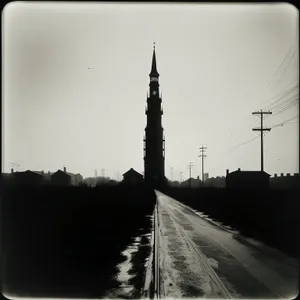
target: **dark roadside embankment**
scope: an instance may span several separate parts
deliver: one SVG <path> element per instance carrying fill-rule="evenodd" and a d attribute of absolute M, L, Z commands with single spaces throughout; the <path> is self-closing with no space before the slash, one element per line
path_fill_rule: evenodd
<path fill-rule="evenodd" d="M 299 257 L 299 240 L 297 230 L 299 227 L 299 202 L 300 196 L 299 189 L 289 190 L 281 190 L 243 189 L 237 190 L 222 188 L 201 188 L 196 189 L 168 187 L 164 191 L 164 193 L 200 212 L 204 213 L 214 220 L 238 230 L 242 235 L 254 238 L 263 242 L 267 245 L 278 249 L 294 257 Z"/>
<path fill-rule="evenodd" d="M 150 262 L 149 260 L 152 249 L 151 242 L 152 237 L 151 234 L 154 225 L 153 221 L 153 216 L 147 216 L 144 220 L 145 222 L 139 230 L 138 235 L 132 238 L 132 242 L 122 254 L 128 258 L 126 260 L 118 265 L 120 271 L 116 279 L 122 284 L 119 287 L 109 290 L 105 297 L 107 299 L 138 299 L 143 298 L 144 292 L 144 288 L 146 277 L 146 269 Z"/>
<path fill-rule="evenodd" d="M 150 229 L 149 217 L 153 212 L 156 199 L 154 191 L 143 186 L 137 187 L 115 186 L 117 187 L 99 187 L 95 188 L 79 187 L 58 188 L 52 187 L 14 187 L 2 189 L 1 208 L 1 257 L 2 273 L 1 280 L 4 285 L 4 293 L 15 296 L 34 297 L 102 298 L 109 290 L 120 287 L 120 283 L 116 280 L 118 272 L 117 265 L 123 262 L 126 258 L 121 254 L 132 242 L 134 237 L 139 236 L 142 227 L 144 232 Z M 140 249 L 138 261 L 140 265 L 145 260 L 148 249 L 145 254 Z M 135 277 L 143 274 L 144 268 L 134 269 Z M 138 280 L 138 286 L 142 283 Z"/>

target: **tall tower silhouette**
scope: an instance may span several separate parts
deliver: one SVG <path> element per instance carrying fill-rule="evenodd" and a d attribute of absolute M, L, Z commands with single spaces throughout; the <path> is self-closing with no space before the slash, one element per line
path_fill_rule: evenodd
<path fill-rule="evenodd" d="M 147 123 L 145 130 L 144 145 L 144 176 L 146 184 L 148 184 L 153 187 L 162 187 L 166 183 L 164 162 L 165 164 L 165 142 L 162 125 L 162 118 L 163 112 L 161 104 L 162 100 L 159 89 L 159 74 L 157 70 L 156 61 L 155 45 L 154 43 L 153 51 L 151 71 L 149 75 L 150 79 L 149 88 L 149 92 L 147 96 L 147 105 L 146 109 Z"/>

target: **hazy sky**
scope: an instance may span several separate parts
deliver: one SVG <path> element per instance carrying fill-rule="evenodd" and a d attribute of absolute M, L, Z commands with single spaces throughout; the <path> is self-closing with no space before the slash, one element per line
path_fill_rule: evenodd
<path fill-rule="evenodd" d="M 262 108 L 277 110 L 277 114 L 265 118 L 265 126 L 271 126 L 290 119 L 290 123 L 275 127 L 265 135 L 265 170 L 271 174 L 277 173 L 298 172 L 299 134 L 298 100 L 299 90 L 298 10 L 290 4 L 210 4 L 82 3 L 66 3 L 10 2 L 3 10 L 3 148 L 2 164 L 5 172 L 10 172 L 11 162 L 19 164 L 18 170 L 34 170 L 55 171 L 66 166 L 68 171 L 81 173 L 85 177 L 95 175 L 94 170 L 106 169 L 105 175 L 115 178 L 131 168 L 143 172 L 143 138 L 146 122 L 145 109 L 154 40 L 156 44 L 157 64 L 163 96 L 163 124 L 166 140 L 166 176 L 170 178 L 172 166 L 174 181 L 182 171 L 184 180 L 188 178 L 188 162 L 193 161 L 192 177 L 200 174 L 199 146 L 207 146 L 205 170 L 211 176 L 224 176 L 227 169 L 260 170 L 260 138 L 239 147 L 235 147 L 259 135 L 251 129 L 259 124 L 259 118 L 251 113 Z"/>

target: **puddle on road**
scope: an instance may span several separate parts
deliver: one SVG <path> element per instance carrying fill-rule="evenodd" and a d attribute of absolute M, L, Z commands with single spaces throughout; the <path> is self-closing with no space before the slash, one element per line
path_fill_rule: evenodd
<path fill-rule="evenodd" d="M 123 262 L 117 265 L 118 273 L 114 280 L 120 283 L 118 287 L 109 291 L 104 298 L 118 298 L 129 299 L 136 298 L 136 296 L 140 291 L 140 282 L 135 278 L 138 277 L 144 279 L 146 269 L 150 254 L 144 251 L 145 248 L 149 249 L 151 244 L 151 231 L 148 233 L 149 229 L 141 228 L 139 236 L 136 236 L 133 241 L 128 247 L 128 248 L 121 253 L 126 258 Z M 153 225 L 153 216 L 148 216 L 148 217 Z"/>
<path fill-rule="evenodd" d="M 219 263 L 218 262 L 218 261 L 212 258 L 207 258 L 207 260 L 210 266 L 214 268 L 214 269 L 218 268 Z"/>
<path fill-rule="evenodd" d="M 137 251 L 138 247 L 138 243 L 141 239 L 142 238 L 138 237 L 135 239 L 135 243 L 131 245 L 124 251 L 122 253 L 126 258 L 126 260 L 122 263 L 120 263 L 117 267 L 119 271 L 118 276 L 117 274 L 116 280 L 121 283 L 120 287 L 110 292 L 108 296 L 106 296 L 110 298 L 113 297 L 120 297 L 128 295 L 132 292 L 134 288 L 133 285 L 128 284 L 130 279 L 131 279 L 132 275 L 129 274 L 129 272 L 132 267 L 131 258 L 134 251 Z"/>

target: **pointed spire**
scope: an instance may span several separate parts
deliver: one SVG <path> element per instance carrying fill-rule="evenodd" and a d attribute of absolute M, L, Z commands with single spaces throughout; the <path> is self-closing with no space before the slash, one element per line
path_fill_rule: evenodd
<path fill-rule="evenodd" d="M 158 71 L 157 73 L 156 60 L 155 45 L 155 41 L 153 44 L 153 49 L 152 64 L 151 72 L 150 72 L 149 76 L 154 77 L 152 76 L 158 77 L 159 75 Z"/>

